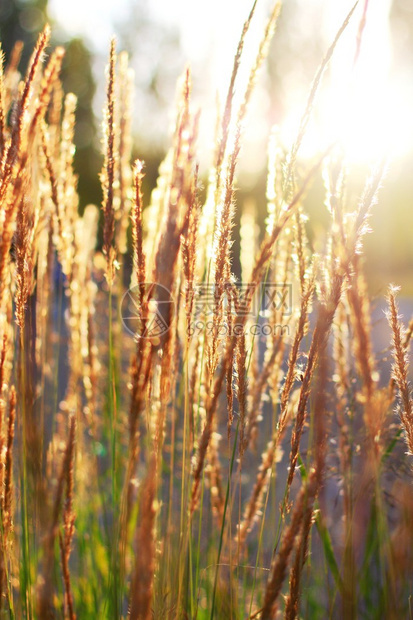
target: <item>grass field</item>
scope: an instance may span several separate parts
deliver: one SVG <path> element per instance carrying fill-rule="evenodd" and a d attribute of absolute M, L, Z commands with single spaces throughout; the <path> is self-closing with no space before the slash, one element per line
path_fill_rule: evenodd
<path fill-rule="evenodd" d="M 132 160 L 132 81 L 127 55 L 111 43 L 107 74 L 101 195 L 80 214 L 74 160 L 75 95 L 64 95 L 59 78 L 64 49 L 48 50 L 49 28 L 40 35 L 25 77 L 19 76 L 19 45 L 0 77 L 0 616 L 10 618 L 253 619 L 290 618 L 398 619 L 411 617 L 411 582 L 413 570 L 413 500 L 411 496 L 411 463 L 413 448 L 413 407 L 409 384 L 408 358 L 413 322 L 404 328 L 398 315 L 397 290 L 388 286 L 386 348 L 377 354 L 372 337 L 372 310 L 363 269 L 363 242 L 386 170 L 386 161 L 375 165 L 362 187 L 336 142 L 310 161 L 300 158 L 300 150 L 325 71 L 353 10 L 340 27 L 315 76 L 293 144 L 283 145 L 275 128 L 269 137 L 265 223 L 250 207 L 237 201 L 237 165 L 251 97 L 281 10 L 277 2 L 270 16 L 240 104 L 235 103 L 238 73 L 255 3 L 241 34 L 226 99 L 218 115 L 213 160 L 205 179 L 197 165 L 199 114 L 191 106 L 191 75 L 188 68 L 179 81 L 174 134 L 150 199 L 141 195 L 146 164 Z M 322 179 L 328 227 L 323 239 L 308 241 L 311 228 L 304 206 L 310 188 Z"/>

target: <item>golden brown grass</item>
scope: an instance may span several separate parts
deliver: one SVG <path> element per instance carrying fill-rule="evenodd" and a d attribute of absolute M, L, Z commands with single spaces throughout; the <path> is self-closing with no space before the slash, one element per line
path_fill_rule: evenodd
<path fill-rule="evenodd" d="M 40 36 L 25 78 L 15 81 L 21 47 L 17 45 L 8 66 L 0 70 L 0 609 L 5 618 L 86 618 L 177 619 L 250 618 L 405 617 L 408 610 L 413 561 L 400 547 L 412 545 L 411 502 L 401 491 L 411 476 L 409 461 L 413 448 L 413 418 L 407 356 L 413 328 L 402 329 L 393 288 L 389 294 L 389 320 L 393 335 L 394 365 L 390 386 L 384 381 L 385 368 L 375 351 L 369 296 L 363 273 L 362 242 L 384 172 L 381 164 L 367 181 L 360 200 L 341 151 L 332 145 L 312 162 L 300 161 L 300 149 L 325 69 L 355 9 L 345 19 L 317 72 L 294 144 L 285 152 L 272 133 L 267 188 L 267 226 L 260 243 L 248 226 L 257 220 L 247 210 L 241 228 L 242 287 L 233 272 L 237 201 L 237 172 L 249 102 L 281 10 L 278 2 L 272 10 L 238 109 L 234 97 L 245 40 L 255 11 L 255 2 L 240 37 L 222 117 L 217 124 L 217 141 L 204 204 L 201 198 L 202 177 L 197 161 L 199 114 L 191 108 L 191 74 L 187 68 L 179 85 L 175 131 L 148 206 L 143 192 L 144 162 L 131 160 L 131 75 L 126 54 L 117 54 L 111 42 L 107 81 L 102 174 L 103 246 L 97 248 L 98 208 L 89 204 L 80 216 L 74 158 L 75 96 L 64 93 L 58 75 L 64 52 L 60 47 L 42 62 L 50 35 L 48 27 Z M 308 189 L 323 170 L 330 222 L 322 256 L 313 252 L 305 212 Z M 263 303 L 268 290 L 287 292 L 291 284 L 294 303 Z M 126 279 L 135 295 L 127 309 L 122 302 Z M 169 292 L 172 304 L 162 302 L 158 286 Z M 400 423 L 392 411 L 397 386 Z M 398 438 L 405 435 L 410 455 L 405 455 Z M 129 274 L 124 257 L 129 251 L 134 256 Z M 124 329 L 134 317 L 135 338 Z M 361 21 L 356 47 L 356 58 L 364 29 Z"/>

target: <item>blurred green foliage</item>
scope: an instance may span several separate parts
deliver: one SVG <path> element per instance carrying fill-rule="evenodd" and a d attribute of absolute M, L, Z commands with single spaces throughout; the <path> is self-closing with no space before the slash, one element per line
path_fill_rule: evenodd
<path fill-rule="evenodd" d="M 80 211 L 88 204 L 98 202 L 101 192 L 98 174 L 102 165 L 100 156 L 95 147 L 97 130 L 92 105 L 95 92 L 95 84 L 92 71 L 91 60 L 91 54 L 82 40 L 76 38 L 64 43 L 65 53 L 61 76 L 65 93 L 72 92 L 77 96 L 78 102 L 76 115 L 77 119 L 75 139 L 76 148 L 75 161 L 75 169 L 79 176 Z M 25 72 L 39 33 L 46 23 L 50 21 L 47 11 L 47 0 L 0 0 L 0 36 L 6 64 L 16 42 L 21 40 L 24 44 L 19 70 Z M 62 42 L 53 38 L 52 45 L 54 46 Z"/>
<path fill-rule="evenodd" d="M 15 43 L 19 40 L 24 42 L 24 46 L 21 63 L 23 70 L 26 68 L 28 62 L 37 38 L 39 31 L 41 31 L 47 20 L 47 0 L 1 0 L 0 5 L 0 37 L 3 51 L 7 60 L 12 50 Z"/>
<path fill-rule="evenodd" d="M 65 92 L 71 92 L 75 94 L 78 100 L 77 105 L 75 135 L 76 152 L 75 159 L 75 169 L 78 175 L 78 186 L 80 198 L 80 207 L 81 213 L 87 204 L 96 203 L 101 193 L 99 177 L 99 172 L 102 165 L 102 155 L 96 150 L 97 134 L 97 125 L 92 106 L 96 87 L 93 76 L 91 64 L 91 54 L 81 39 L 75 38 L 65 44 L 65 56 L 61 76 Z"/>

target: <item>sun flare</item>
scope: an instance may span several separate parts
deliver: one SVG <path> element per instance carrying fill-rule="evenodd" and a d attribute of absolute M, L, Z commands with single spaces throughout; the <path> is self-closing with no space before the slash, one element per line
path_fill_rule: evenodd
<path fill-rule="evenodd" d="M 359 164 L 402 157 L 412 148 L 413 128 L 410 102 L 413 94 L 413 84 L 398 68 L 393 55 L 389 13 L 391 3 L 387 0 L 380 0 L 374 3 L 365 2 L 366 22 L 363 28 L 361 15 L 356 16 L 337 46 L 314 115 L 314 119 L 303 145 L 303 154 L 309 155 L 331 143 L 337 142 L 343 149 L 349 162 Z M 294 113 L 285 121 L 286 134 L 296 121 Z"/>
<path fill-rule="evenodd" d="M 393 56 L 393 39 L 396 35 L 390 28 L 391 0 L 362 1 L 356 9 L 348 27 L 339 42 L 317 98 L 312 120 L 301 148 L 301 156 L 310 157 L 331 142 L 341 143 L 349 161 L 356 163 L 365 163 L 380 158 L 403 156 L 410 150 L 413 139 L 413 122 L 409 103 L 413 97 L 413 84 L 407 75 L 397 68 L 397 63 Z M 228 1 L 210 3 L 207 10 L 201 3 L 179 0 L 173 6 L 163 0 L 155 0 L 148 9 L 148 18 L 177 29 L 183 54 L 193 70 L 195 90 L 199 91 L 202 108 L 201 138 L 210 134 L 216 117 L 216 93 L 222 101 L 226 94 L 227 80 L 243 19 L 248 13 L 251 3 L 245 0 L 239 3 L 237 14 L 233 14 L 233 4 Z M 95 0 L 86 3 L 76 0 L 79 10 L 61 0 L 51 0 L 52 13 L 70 33 L 83 35 L 93 42 L 96 49 L 106 49 L 107 42 L 118 20 L 137 10 L 137 6 L 127 0 L 121 1 L 121 13 L 115 16 L 111 3 L 106 0 L 97 7 Z M 310 4 L 300 3 L 297 27 L 317 29 L 320 40 L 320 59 L 335 35 L 338 26 L 353 3 L 330 3 L 323 0 L 315 0 Z M 271 116 L 271 101 L 262 94 L 266 88 L 259 87 L 255 96 L 257 103 L 253 102 L 246 142 L 249 154 L 245 168 L 255 170 L 265 165 L 261 140 L 268 130 L 267 118 Z M 303 111 L 302 96 L 311 84 L 311 74 L 307 74 L 297 92 L 286 91 L 283 117 L 280 121 L 280 135 L 286 147 L 290 146 L 295 137 L 294 133 Z M 258 3 L 255 21 L 247 39 L 245 58 L 254 56 L 254 50 L 264 23 L 268 3 Z M 240 82 L 247 78 L 248 67 L 246 62 L 240 69 Z M 193 26 L 202 20 L 202 30 Z M 89 13 L 94 16 L 93 20 L 83 18 Z M 97 14 L 99 27 L 95 27 Z M 206 150 L 212 145 L 205 143 Z M 363 13 L 366 20 L 363 28 Z"/>

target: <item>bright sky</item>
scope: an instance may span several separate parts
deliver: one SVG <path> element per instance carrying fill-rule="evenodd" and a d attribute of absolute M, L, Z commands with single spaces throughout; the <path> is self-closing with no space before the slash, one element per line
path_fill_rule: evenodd
<path fill-rule="evenodd" d="M 118 17 L 127 17 L 131 4 L 128 0 L 117 0 L 116 3 L 111 0 L 72 0 L 68 2 L 65 0 L 49 0 L 48 9 L 50 16 L 55 19 L 58 23 L 63 25 L 66 32 L 72 36 L 81 35 L 87 38 L 90 43 L 100 50 L 107 49 L 109 40 L 114 33 L 113 23 Z"/>
<path fill-rule="evenodd" d="M 404 76 L 390 74 L 392 54 L 388 21 L 391 0 L 370 0 L 359 61 L 356 70 L 352 71 L 357 31 L 365 0 L 360 0 L 351 24 L 339 44 L 327 80 L 329 87 L 325 89 L 315 111 L 315 121 L 310 129 L 304 149 L 309 152 L 333 139 L 341 139 L 345 145 L 351 159 L 363 161 L 393 152 L 397 156 L 407 151 L 413 142 L 413 125 L 410 102 L 413 102 L 413 83 Z M 162 23 L 176 26 L 180 32 L 184 56 L 193 67 L 203 66 L 207 58 L 208 74 L 194 77 L 210 85 L 210 109 L 203 112 L 208 122 L 213 114 L 212 106 L 217 89 L 224 96 L 228 81 L 235 49 L 243 23 L 251 7 L 251 0 L 150 0 L 142 3 L 152 17 Z M 81 34 L 87 38 L 98 52 L 106 54 L 115 22 L 125 22 L 138 5 L 130 0 L 78 0 L 49 0 L 50 14 L 64 25 L 69 34 Z M 316 18 L 318 31 L 325 39 L 324 50 L 333 39 L 346 13 L 352 7 L 353 1 L 312 0 L 303 3 L 297 16 L 297 27 L 304 28 Z M 252 58 L 267 14 L 272 2 L 260 0 L 244 58 Z M 286 103 L 290 111 L 282 133 L 288 141 L 292 140 L 306 100 L 292 101 Z M 263 120 L 258 112 L 255 134 L 264 134 Z M 258 95 L 258 103 L 264 109 L 268 102 Z M 311 76 L 305 88 L 310 87 Z"/>
<path fill-rule="evenodd" d="M 370 0 L 367 12 L 367 19 L 362 41 L 360 55 L 354 71 L 349 60 L 353 58 L 356 47 L 355 36 L 360 20 L 359 15 L 343 40 L 343 45 L 339 45 L 333 58 L 330 83 L 320 107 L 320 115 L 325 136 L 341 139 L 353 160 L 364 160 L 389 156 L 399 156 L 411 149 L 413 138 L 413 127 L 411 111 L 413 100 L 413 82 L 410 75 L 396 75 L 392 54 L 391 35 L 389 25 L 389 14 L 391 7 L 391 0 Z M 330 3 L 329 20 L 332 26 L 337 19 L 334 3 Z"/>
<path fill-rule="evenodd" d="M 154 0 L 138 2 L 134 0 L 97 0 L 49 0 L 49 14 L 61 23 L 69 34 L 81 34 L 89 39 L 97 49 L 106 50 L 109 41 L 115 30 L 114 23 L 127 20 L 130 15 L 145 8 L 147 14 L 165 24 L 174 25 L 180 30 L 184 49 L 191 58 L 195 60 L 200 58 L 210 51 L 209 46 L 211 42 L 219 45 L 220 49 L 227 47 L 232 54 L 234 44 L 238 39 L 241 27 L 252 5 L 251 0 L 211 0 L 207 3 L 202 0 Z M 263 16 L 271 3 L 267 0 L 262 0 L 257 7 L 257 14 Z"/>

